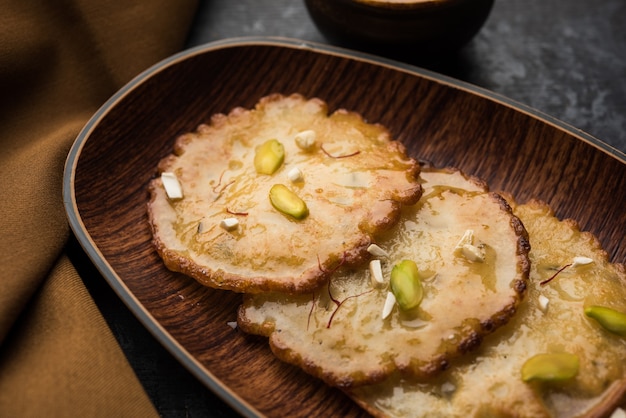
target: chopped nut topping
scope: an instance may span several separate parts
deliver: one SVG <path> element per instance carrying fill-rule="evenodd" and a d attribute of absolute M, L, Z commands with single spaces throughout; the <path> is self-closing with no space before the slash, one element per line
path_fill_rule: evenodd
<path fill-rule="evenodd" d="M 396 302 L 395 296 L 392 292 L 388 292 L 386 298 L 383 309 L 382 314 L 382 318 L 383 320 L 387 318 L 391 313 Z"/>
<path fill-rule="evenodd" d="M 174 173 L 170 172 L 163 172 L 161 175 L 161 180 L 164 187 L 167 195 L 169 199 L 174 200 L 179 200 L 183 198 L 183 192 L 182 187 L 177 177 Z"/>
<path fill-rule="evenodd" d="M 464 234 L 456 246 L 454 250 L 454 254 L 458 256 L 461 255 L 471 261 L 478 262 L 485 262 L 485 253 L 484 248 L 474 245 L 474 230 L 466 230 Z"/>
<path fill-rule="evenodd" d="M 485 251 L 481 248 L 470 244 L 466 244 L 462 246 L 461 252 L 464 257 L 471 261 L 478 262 L 485 262 Z"/>
<path fill-rule="evenodd" d="M 464 245 L 469 244 L 467 245 L 472 245 L 473 243 L 474 231 L 469 229 L 467 230 L 466 230 L 461 238 L 455 248 L 455 252 L 461 250 L 463 246 Z"/>
<path fill-rule="evenodd" d="M 571 267 L 575 267 L 574 268 L 579 266 L 586 265 L 593 263 L 593 259 L 587 257 L 583 257 L 579 256 L 573 258 L 573 262 L 571 266 Z"/>
<path fill-rule="evenodd" d="M 541 294 L 538 298 L 539 306 L 542 312 L 547 312 L 548 307 L 549 303 L 549 299 L 546 297 L 542 295 Z"/>
<path fill-rule="evenodd" d="M 372 284 L 375 287 L 380 286 L 378 285 L 384 284 L 384 280 L 382 272 L 381 264 L 380 260 L 371 260 L 369 264 L 369 269 L 371 274 Z"/>
<path fill-rule="evenodd" d="M 388 253 L 376 244 L 370 244 L 367 249 L 368 252 L 372 255 L 376 257 L 388 257 Z"/>
<path fill-rule="evenodd" d="M 289 171 L 287 175 L 290 181 L 294 183 L 299 182 L 303 180 L 303 174 L 301 170 L 297 167 L 294 167 Z"/>
<path fill-rule="evenodd" d="M 228 231 L 231 231 L 237 228 L 239 224 L 239 222 L 237 218 L 225 218 L 227 219 L 223 219 L 220 223 L 220 227 Z"/>
<path fill-rule="evenodd" d="M 315 144 L 317 135 L 315 131 L 311 130 L 306 130 L 297 134 L 294 138 L 297 146 L 304 151 L 308 151 L 312 149 Z"/>

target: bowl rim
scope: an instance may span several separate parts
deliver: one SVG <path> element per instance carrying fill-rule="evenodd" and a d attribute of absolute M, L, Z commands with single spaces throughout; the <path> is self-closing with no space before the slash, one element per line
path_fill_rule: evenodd
<path fill-rule="evenodd" d="M 472 3 L 473 7 L 477 4 L 476 0 L 330 0 L 334 2 L 342 2 L 346 5 L 352 5 L 359 8 L 371 11 L 384 13 L 417 12 L 443 9 L 447 9 Z M 483 0 L 482 3 L 486 9 L 492 9 L 495 0 Z M 310 4 L 318 2 L 320 0 L 305 0 Z"/>

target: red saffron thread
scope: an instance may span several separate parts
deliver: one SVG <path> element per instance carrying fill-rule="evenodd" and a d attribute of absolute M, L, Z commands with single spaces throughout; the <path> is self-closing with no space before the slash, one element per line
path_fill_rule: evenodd
<path fill-rule="evenodd" d="M 331 154 L 324 149 L 323 144 L 322 145 L 321 143 L 320 148 L 328 157 L 337 159 L 351 157 L 357 155 L 362 151 L 358 150 L 350 154 L 335 156 Z"/>
<path fill-rule="evenodd" d="M 358 297 L 371 292 L 374 290 L 374 288 L 356 295 L 349 296 L 342 301 L 340 301 L 333 296 L 331 290 L 331 285 L 332 277 L 330 277 L 327 283 L 327 289 L 329 297 L 332 302 L 336 304 L 336 307 L 329 319 L 327 326 L 327 328 L 330 328 L 335 315 L 344 302 L 350 299 Z M 324 273 L 332 275 L 334 273 L 345 263 L 346 259 L 346 253 L 344 252 L 341 260 L 338 265 L 329 271 L 324 269 L 321 265 L 319 255 L 317 256 L 318 262 L 318 268 Z M 311 311 L 309 314 L 309 321 L 313 309 L 313 305 Z"/>
<path fill-rule="evenodd" d="M 345 302 L 350 299 L 359 297 L 368 293 L 374 292 L 374 288 L 367 291 L 363 292 L 359 294 L 346 297 L 343 301 L 340 302 L 333 298 L 331 294 L 330 293 L 330 285 L 329 287 L 329 294 L 331 298 L 337 305 L 336 309 L 333 312 L 330 317 L 327 325 L 327 329 L 331 327 L 332 322 L 335 315 L 343 304 Z"/>
<path fill-rule="evenodd" d="M 228 208 L 226 208 L 226 212 L 233 215 L 242 216 L 247 216 L 248 214 L 248 212 L 238 212 L 232 211 Z"/>
<path fill-rule="evenodd" d="M 337 305 L 337 309 L 341 304 L 341 302 L 333 297 L 331 290 L 331 279 L 329 279 L 327 285 L 327 289 L 330 300 L 336 304 Z M 331 315 L 331 319 L 332 321 L 332 317 Z M 334 312 L 333 315 L 334 317 Z"/>
<path fill-rule="evenodd" d="M 572 265 L 573 264 L 566 264 L 555 273 L 554 275 L 547 279 L 539 283 L 542 286 L 550 282 L 551 281 L 559 274 L 564 270 Z"/>
<path fill-rule="evenodd" d="M 316 301 L 315 292 L 312 292 L 312 303 L 311 308 L 308 315 L 307 326 L 307 332 L 309 329 L 311 319 L 316 303 Z"/>
<path fill-rule="evenodd" d="M 319 255 L 317 255 L 318 267 L 320 271 L 326 274 L 332 274 L 334 273 L 345 263 L 346 259 L 346 255 L 345 251 L 342 255 L 342 259 L 340 261 L 338 265 L 331 270 L 325 270 L 321 265 Z"/>

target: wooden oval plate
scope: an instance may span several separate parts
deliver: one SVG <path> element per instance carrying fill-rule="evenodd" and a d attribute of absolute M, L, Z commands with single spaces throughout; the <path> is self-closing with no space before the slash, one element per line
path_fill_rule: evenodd
<path fill-rule="evenodd" d="M 368 121 L 382 123 L 405 145 L 412 156 L 443 166 L 454 166 L 486 180 L 494 191 L 502 190 L 513 194 L 520 203 L 534 197 L 548 202 L 560 218 L 573 218 L 598 237 L 614 262 L 626 262 L 626 155 L 555 119 L 484 90 L 421 69 L 326 46 L 274 38 L 246 38 L 221 41 L 192 49 L 166 59 L 138 76 L 105 103 L 82 130 L 68 156 L 64 180 L 64 199 L 71 227 L 91 259 L 122 300 L 156 338 L 198 378 L 244 416 L 366 416 L 346 395 L 273 358 L 266 339 L 235 332 L 227 323 L 234 320 L 241 295 L 201 287 L 194 280 L 168 271 L 152 247 L 146 212 L 148 182 L 155 174 L 158 161 L 171 152 L 176 136 L 191 130 L 217 112 L 226 113 L 236 106 L 251 107 L 262 97 L 275 92 L 288 94 L 296 92 L 325 100 L 331 109 L 344 108 L 361 113 Z"/>

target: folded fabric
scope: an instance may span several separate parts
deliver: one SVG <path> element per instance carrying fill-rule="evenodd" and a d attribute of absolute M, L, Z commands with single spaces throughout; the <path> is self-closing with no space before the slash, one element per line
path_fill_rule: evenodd
<path fill-rule="evenodd" d="M 156 412 L 72 264 L 63 252 L 70 233 L 62 203 L 62 180 L 65 158 L 77 134 L 93 113 L 118 89 L 141 71 L 183 47 L 197 6 L 196 0 L 150 2 L 109 0 L 96 2 L 85 0 L 26 2 L 15 0 L 0 0 L 2 11 L 0 18 L 0 189 L 0 204 L 0 416 L 152 416 Z"/>

